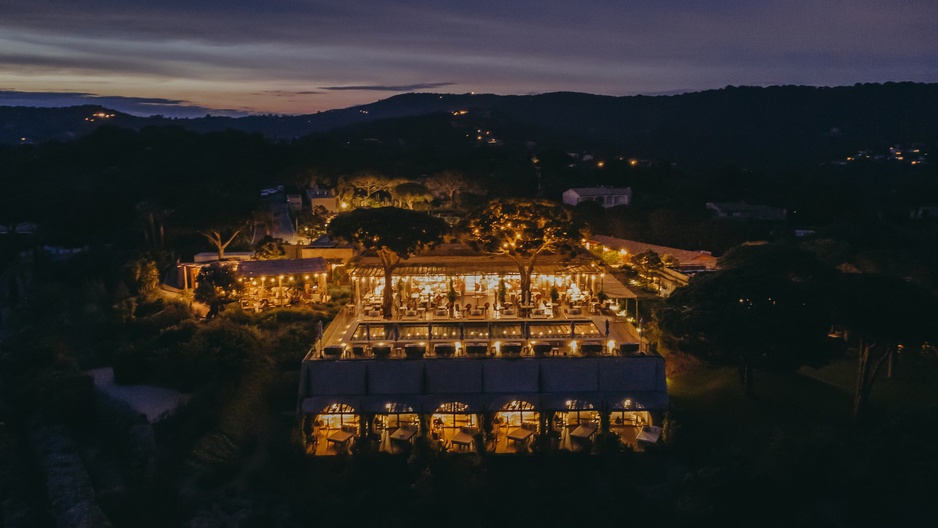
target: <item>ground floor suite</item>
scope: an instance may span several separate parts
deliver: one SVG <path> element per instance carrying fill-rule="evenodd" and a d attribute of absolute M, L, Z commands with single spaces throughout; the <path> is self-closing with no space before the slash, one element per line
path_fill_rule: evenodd
<path fill-rule="evenodd" d="M 619 410 L 569 409 L 557 411 L 541 411 L 525 401 L 510 401 L 497 411 L 476 412 L 463 405 L 452 403 L 439 407 L 435 413 L 416 413 L 411 407 L 394 405 L 384 412 L 361 413 L 346 405 L 336 405 L 325 408 L 320 413 L 301 415 L 304 440 L 308 454 L 323 456 L 345 454 L 353 451 L 357 443 L 359 449 L 390 454 L 407 454 L 418 438 L 425 438 L 435 449 L 452 452 L 484 452 L 492 454 L 523 454 L 532 452 L 536 445 L 554 452 L 595 453 L 597 437 L 604 434 L 615 435 L 622 444 L 639 451 L 659 440 L 662 413 L 645 410 Z"/>

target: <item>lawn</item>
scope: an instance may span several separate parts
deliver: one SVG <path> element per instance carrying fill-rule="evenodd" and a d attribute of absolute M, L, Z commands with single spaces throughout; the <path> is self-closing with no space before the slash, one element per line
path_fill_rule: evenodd
<path fill-rule="evenodd" d="M 765 444 L 778 430 L 794 436 L 821 424 L 848 424 L 851 418 L 850 394 L 836 387 L 799 373 L 774 373 L 756 372 L 754 380 L 756 398 L 746 399 L 736 370 L 731 368 L 701 368 L 669 378 L 668 388 L 672 401 L 672 417 L 681 428 L 676 441 L 702 447 L 716 448 L 720 446 L 734 445 L 744 449 Z"/>
<path fill-rule="evenodd" d="M 895 364 L 893 379 L 885 378 L 886 365 L 882 367 L 873 386 L 870 403 L 872 414 L 889 414 L 923 410 L 938 406 L 938 358 L 924 358 L 903 354 Z M 844 358 L 833 361 L 828 365 L 819 369 L 801 369 L 804 375 L 822 382 L 840 390 L 852 396 L 855 389 L 857 370 L 857 358 Z"/>
<path fill-rule="evenodd" d="M 672 402 L 673 454 L 687 469 L 686 483 L 675 496 L 676 525 L 701 525 L 721 520 L 727 526 L 786 526 L 818 523 L 843 526 L 936 525 L 938 510 L 929 496 L 938 484 L 938 458 L 930 445 L 938 424 L 938 384 L 933 383 L 937 361 L 903 357 L 893 380 L 878 379 L 872 394 L 872 421 L 859 425 L 852 419 L 852 401 L 857 360 L 848 358 L 819 369 L 805 369 L 787 374 L 755 372 L 755 399 L 745 399 L 736 369 L 701 367 L 668 378 Z"/>
<path fill-rule="evenodd" d="M 852 401 L 856 380 L 856 358 L 842 358 L 820 369 L 804 368 L 794 373 L 770 373 L 757 371 L 754 378 L 756 398 L 748 400 L 744 396 L 736 369 L 700 367 L 668 378 L 668 388 L 672 401 L 672 417 L 680 427 L 679 441 L 714 447 L 729 442 L 745 446 L 764 441 L 778 430 L 788 434 L 799 434 L 818 426 L 848 426 L 852 420 Z M 904 414 L 938 407 L 938 360 L 930 358 L 904 357 L 897 362 L 893 379 L 885 379 L 885 366 L 874 384 L 871 400 L 872 416 Z"/>

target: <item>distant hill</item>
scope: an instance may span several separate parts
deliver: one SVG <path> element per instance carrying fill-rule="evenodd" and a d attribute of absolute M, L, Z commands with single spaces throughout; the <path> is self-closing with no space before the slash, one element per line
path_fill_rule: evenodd
<path fill-rule="evenodd" d="M 215 116 L 188 119 L 157 116 L 139 117 L 92 105 L 58 108 L 17 107 L 0 106 L 0 144 L 37 143 L 52 140 L 66 141 L 82 136 L 102 125 L 112 125 L 125 128 L 138 129 L 148 126 L 176 125 L 198 132 L 207 132 L 231 129 L 248 132 L 258 132 L 271 138 L 290 139 L 333 130 L 355 124 L 402 117 L 409 117 L 448 111 L 466 106 L 463 102 L 468 96 L 431 94 L 405 94 L 366 105 L 305 115 L 259 115 L 236 118 Z M 478 96 L 477 101 L 485 101 L 487 107 L 499 96 Z"/>
<path fill-rule="evenodd" d="M 200 133 L 228 129 L 260 133 L 271 138 L 290 139 L 383 120 L 465 110 L 474 115 L 495 120 L 530 140 L 617 144 L 649 156 L 680 161 L 742 162 L 760 165 L 785 163 L 787 157 L 822 161 L 858 148 L 881 148 L 894 143 L 921 143 L 933 148 L 938 144 L 938 84 L 890 83 L 827 88 L 793 86 L 759 87 L 734 87 L 680 95 L 611 97 L 577 93 L 555 93 L 527 96 L 411 93 L 365 105 L 299 116 L 265 115 L 236 118 L 208 116 L 194 119 L 170 119 L 159 116 L 137 117 L 93 106 L 62 108 L 0 107 L 0 144 L 74 139 L 105 123 L 135 129 L 153 125 L 175 124 Z"/>

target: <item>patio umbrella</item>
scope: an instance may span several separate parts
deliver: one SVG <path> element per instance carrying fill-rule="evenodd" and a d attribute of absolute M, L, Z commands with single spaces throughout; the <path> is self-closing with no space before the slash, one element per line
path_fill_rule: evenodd
<path fill-rule="evenodd" d="M 459 325 L 459 339 L 462 340 L 464 339 L 465 326 L 464 322 L 460 322 Z"/>
<path fill-rule="evenodd" d="M 563 427 L 561 432 L 561 436 L 560 449 L 572 451 L 572 444 L 569 433 L 567 427 Z"/>
<path fill-rule="evenodd" d="M 323 338 L 323 323 L 320 319 L 317 323 L 317 327 L 318 339 L 320 351 L 322 350 Z"/>

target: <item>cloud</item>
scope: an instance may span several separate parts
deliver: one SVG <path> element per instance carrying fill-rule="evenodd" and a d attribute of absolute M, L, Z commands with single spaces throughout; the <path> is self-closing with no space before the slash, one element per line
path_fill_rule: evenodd
<path fill-rule="evenodd" d="M 455 85 L 457 83 L 447 82 L 439 82 L 435 83 L 421 83 L 405 85 L 361 85 L 339 86 L 324 86 L 319 88 L 323 90 L 336 91 L 378 91 L 401 92 L 406 92 L 431 89 Z"/>
<path fill-rule="evenodd" d="M 684 0 L 583 1 L 543 0 L 536 4 L 498 0 L 417 0 L 336 2 L 332 0 L 160 0 L 0 0 L 0 87 L 30 92 L 61 91 L 166 97 L 169 106 L 249 108 L 256 112 L 303 113 L 367 103 L 375 93 L 432 90 L 491 92 L 509 94 L 572 91 L 622 95 L 717 88 L 728 85 L 805 84 L 847 84 L 893 80 L 938 81 L 938 34 L 929 20 L 938 19 L 938 1 L 905 0 L 901 9 L 886 8 L 886 0 L 860 0 L 806 3 L 802 0 L 691 2 Z M 417 83 L 413 80 L 446 78 L 450 83 Z"/>
<path fill-rule="evenodd" d="M 96 105 L 129 114 L 141 116 L 160 115 L 168 117 L 200 117 L 210 114 L 216 116 L 239 117 L 249 114 L 245 111 L 217 108 L 212 108 L 191 104 L 184 100 L 164 98 L 144 97 L 107 96 L 81 92 L 31 92 L 0 89 L 0 105 L 7 106 L 56 107 L 88 105 Z"/>
<path fill-rule="evenodd" d="M 262 95 L 278 97 L 288 97 L 312 95 L 321 95 L 327 93 L 323 91 L 313 90 L 296 91 L 276 90 L 264 90 L 266 91 L 255 92 L 259 95 Z"/>

